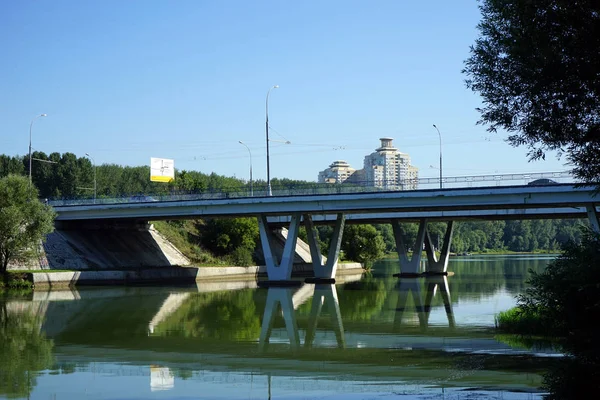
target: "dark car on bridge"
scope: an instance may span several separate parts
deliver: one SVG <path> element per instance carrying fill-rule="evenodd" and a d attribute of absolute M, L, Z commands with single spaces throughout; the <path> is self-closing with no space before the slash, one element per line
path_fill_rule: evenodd
<path fill-rule="evenodd" d="M 528 183 L 528 185 L 532 186 L 536 186 L 551 185 L 559 183 L 555 181 L 554 180 L 545 178 L 540 178 L 542 179 L 537 179 L 533 181 Z"/>

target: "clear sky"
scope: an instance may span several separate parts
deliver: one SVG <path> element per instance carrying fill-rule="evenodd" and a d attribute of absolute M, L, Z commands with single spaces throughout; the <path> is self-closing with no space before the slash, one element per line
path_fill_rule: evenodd
<path fill-rule="evenodd" d="M 480 14 L 475 0 L 362 0 L 250 1 L 234 0 L 110 0 L 96 1 L 62 0 L 42 1 L 25 0 L 0 2 L 0 154 L 23 155 L 27 153 L 30 120 L 41 113 L 49 114 L 33 124 L 33 149 L 46 152 L 72 152 L 79 156 L 89 153 L 98 164 L 149 165 L 150 157 L 173 158 L 177 168 L 248 179 L 249 151 L 237 142 L 244 141 L 251 149 L 255 180 L 266 178 L 265 100 L 268 89 L 277 83 L 269 98 L 271 177 L 313 180 L 334 160 L 347 160 L 354 168 L 362 168 L 364 157 L 379 146 L 379 137 L 393 137 L 396 148 L 410 155 L 422 177 L 437 176 L 439 161 L 439 139 L 433 124 L 442 132 L 444 176 L 567 170 L 563 161 L 550 154 L 546 161 L 528 163 L 525 148 L 513 148 L 504 142 L 505 134 L 490 134 L 477 123 L 480 98 L 466 88 L 461 70 L 476 36 Z"/>

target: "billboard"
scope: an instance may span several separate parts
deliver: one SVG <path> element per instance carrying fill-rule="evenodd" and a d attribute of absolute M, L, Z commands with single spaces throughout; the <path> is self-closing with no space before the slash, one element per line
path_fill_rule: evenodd
<path fill-rule="evenodd" d="M 174 178 L 174 160 L 170 159 L 156 158 L 151 158 L 150 168 L 151 168 L 150 176 L 150 180 L 154 182 L 171 182 Z"/>

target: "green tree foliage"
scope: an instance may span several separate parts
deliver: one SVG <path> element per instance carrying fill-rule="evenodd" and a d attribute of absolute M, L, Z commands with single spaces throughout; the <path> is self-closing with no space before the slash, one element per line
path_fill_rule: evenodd
<path fill-rule="evenodd" d="M 383 256 L 385 251 L 386 245 L 380 233 L 371 225 L 345 225 L 342 241 L 342 248 L 346 259 L 368 264 L 372 263 Z"/>
<path fill-rule="evenodd" d="M 33 313 L 11 311 L 5 299 L 0 299 L 0 396 L 24 398 L 29 396 L 36 384 L 36 373 L 51 367 L 53 359 L 52 354 L 53 342 L 45 338 L 44 334 L 40 332 L 39 326 L 40 322 Z"/>
<path fill-rule="evenodd" d="M 12 157 L 4 155 L 0 155 L 0 177 L 8 176 L 10 174 L 21 175 L 25 175 L 25 170 L 22 158 L 16 157 Z"/>
<path fill-rule="evenodd" d="M 202 229 L 201 241 L 204 247 L 208 249 L 216 255 L 223 256 L 223 255 L 232 254 L 236 251 L 235 256 L 238 261 L 249 261 L 246 255 L 239 253 L 240 249 L 244 249 L 251 254 L 255 249 L 258 238 L 258 223 L 256 218 L 224 218 L 220 219 L 212 219 L 207 221 Z"/>
<path fill-rule="evenodd" d="M 484 106 L 480 109 L 481 123 L 490 125 L 488 130 L 494 132 L 500 127 L 511 133 L 507 140 L 514 146 L 527 145 L 530 159 L 543 158 L 546 151 L 553 150 L 566 153 L 568 159 L 574 166 L 574 174 L 584 182 L 600 182 L 600 101 L 600 2 L 593 0 L 481 0 L 482 19 L 478 27 L 481 36 L 476 41 L 463 72 L 468 75 L 467 87 L 483 96 Z"/>
<path fill-rule="evenodd" d="M 28 178 L 14 175 L 10 175 L 0 179 L 0 274 L 5 272 L 10 261 L 27 259 L 35 252 L 40 241 L 45 239 L 46 234 L 52 232 L 55 214 L 51 208 L 37 200 L 37 190 L 33 187 L 29 188 Z"/>
<path fill-rule="evenodd" d="M 518 304 L 525 313 L 538 314 L 544 324 L 544 332 L 558 336 L 567 337 L 577 334 L 578 340 L 577 345 L 583 348 L 600 348 L 596 342 L 600 334 L 597 322 L 600 318 L 600 234 L 588 232 L 579 244 L 571 243 L 565 246 L 564 252 L 541 273 L 533 273 L 528 283 L 530 286 L 518 300 Z"/>

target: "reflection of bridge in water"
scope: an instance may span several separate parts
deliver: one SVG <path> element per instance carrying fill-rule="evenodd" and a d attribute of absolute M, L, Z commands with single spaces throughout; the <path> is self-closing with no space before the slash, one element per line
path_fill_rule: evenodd
<path fill-rule="evenodd" d="M 317 328 L 322 312 L 326 308 L 335 337 L 335 346 L 346 349 L 347 335 L 344 330 L 336 286 L 332 284 L 308 284 L 299 289 L 274 287 L 269 288 L 265 310 L 263 315 L 259 346 L 262 351 L 266 351 L 272 337 L 276 317 L 281 316 L 284 322 L 284 329 L 277 332 L 275 343 L 288 343 L 291 349 L 318 347 L 332 347 L 334 343 L 323 330 L 318 334 Z M 443 302 L 449 328 L 455 328 L 455 323 L 447 276 L 427 276 L 425 280 L 425 295 L 422 288 L 423 278 L 401 278 L 394 289 L 398 292 L 398 298 L 393 327 L 393 331 L 398 332 L 404 324 L 410 324 L 405 320 L 406 312 L 416 312 L 421 330 L 427 330 L 434 297 L 439 293 Z M 366 347 L 379 348 L 392 346 L 411 347 L 415 344 L 423 345 L 423 340 L 414 341 L 410 336 L 389 336 L 385 339 L 378 335 L 354 333 L 349 333 L 349 343 L 351 347 Z M 297 310 L 302 303 L 311 298 L 312 302 L 305 331 L 299 328 Z M 409 297 L 413 299 L 410 307 Z M 447 345 L 448 339 L 442 340 Z"/>
<path fill-rule="evenodd" d="M 265 304 L 261 322 L 260 336 L 256 338 L 259 350 L 267 351 L 270 343 L 278 347 L 284 344 L 294 350 L 316 348 L 409 348 L 447 349 L 454 347 L 462 349 L 471 348 L 476 341 L 462 338 L 457 331 L 455 339 L 446 337 L 437 339 L 434 335 L 423 341 L 414 331 L 415 321 L 421 334 L 429 328 L 429 317 L 433 309 L 438 309 L 442 302 L 447 321 L 446 336 L 456 327 L 450 296 L 450 290 L 447 276 L 429 276 L 418 278 L 400 278 L 393 289 L 396 294 L 393 323 L 389 325 L 378 324 L 377 331 L 362 332 L 361 324 L 351 323 L 350 331 L 344 328 L 341 306 L 338 297 L 338 287 L 334 284 L 306 284 L 300 287 L 257 289 L 267 291 Z M 256 287 L 256 281 L 222 282 L 196 288 L 173 290 L 153 288 L 150 296 L 137 296 L 141 293 L 150 293 L 141 288 L 47 292 L 37 292 L 29 307 L 42 314 L 40 327 L 48 337 L 57 338 L 57 343 L 75 341 L 84 343 L 85 339 L 76 333 L 81 330 L 109 324 L 108 318 L 114 318 L 113 310 L 122 308 L 123 300 L 127 298 L 128 308 L 139 308 L 138 317 L 147 318 L 146 333 L 155 340 L 161 337 L 154 334 L 156 327 L 160 326 L 196 293 L 227 290 L 246 289 Z M 489 339 L 482 339 L 481 348 L 509 347 Z M 344 277 L 349 283 L 361 280 L 361 275 Z M 93 340 L 107 343 L 116 338 L 103 338 L 99 336 Z M 130 326 L 133 331 L 140 331 L 140 326 Z M 310 307 L 299 307 L 310 302 Z M 436 331 L 442 327 L 437 323 Z M 129 312 L 122 310 L 125 315 Z"/>
<path fill-rule="evenodd" d="M 177 381 L 177 370 L 207 371 L 194 378 L 229 384 L 233 373 L 243 382 L 243 374 L 275 377 L 276 386 L 282 384 L 281 377 L 290 377 L 289 385 L 299 385 L 298 378 L 319 376 L 328 382 L 315 382 L 312 388 L 327 384 L 342 390 L 343 386 L 360 380 L 422 382 L 424 375 L 431 379 L 441 379 L 451 387 L 492 382 L 497 378 L 487 370 L 477 371 L 466 381 L 451 375 L 458 358 L 467 361 L 483 352 L 520 357 L 529 351 L 516 349 L 493 339 L 491 335 L 470 333 L 455 323 L 450 297 L 450 277 L 443 276 L 399 279 L 378 292 L 365 290 L 366 295 L 385 293 L 390 302 L 382 301 L 394 314 L 392 320 L 377 318 L 377 325 L 361 319 L 344 318 L 344 307 L 350 308 L 353 290 L 361 287 L 359 275 L 349 279 L 348 288 L 341 284 L 307 284 L 299 288 L 254 289 L 256 282 L 224 282 L 204 287 L 171 289 L 161 288 L 127 288 L 36 293 L 30 302 L 13 302 L 15 312 L 26 310 L 39 316 L 43 330 L 55 343 L 54 354 L 58 363 L 75 363 L 82 370 L 93 363 L 96 371 L 112 372 L 109 368 L 115 363 L 120 375 L 141 374 L 150 376 L 151 388 L 162 389 L 173 386 L 171 370 Z M 179 319 L 182 310 L 193 308 L 195 319 L 209 319 L 215 315 L 203 312 L 197 307 L 210 307 L 213 300 L 221 306 L 236 297 L 227 293 L 246 299 L 252 298 L 258 306 L 253 313 L 258 329 L 247 339 L 187 335 L 175 336 L 167 330 L 172 326 L 181 326 L 185 319 Z M 429 326 L 429 318 L 434 310 L 445 311 L 447 323 Z M 516 373 L 501 371 L 500 376 L 512 385 L 525 378 Z M 200 291 L 217 291 L 218 296 L 204 295 Z M 153 368 L 140 370 L 136 365 Z"/>

